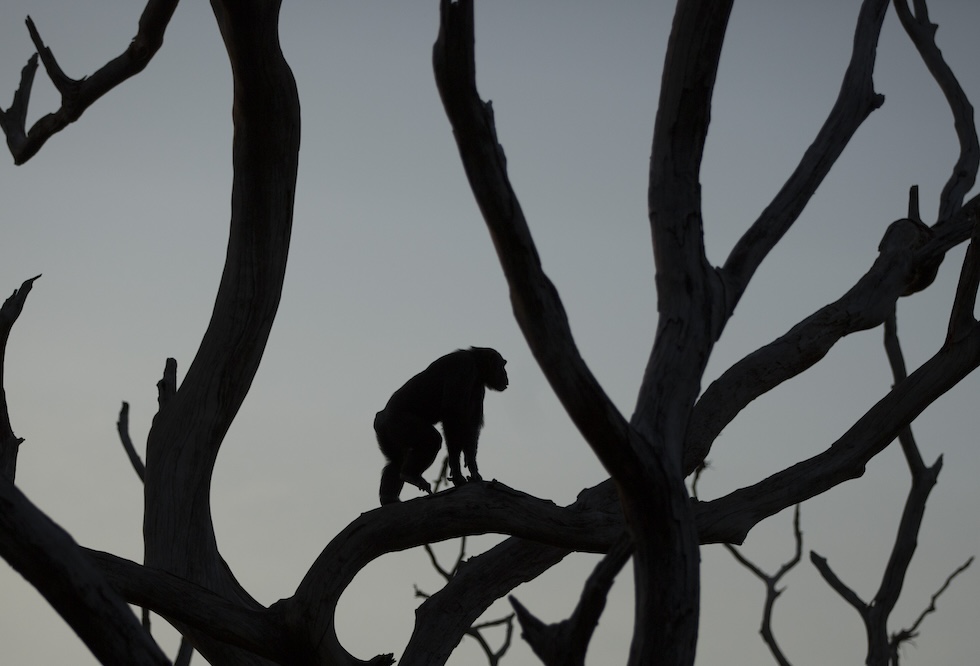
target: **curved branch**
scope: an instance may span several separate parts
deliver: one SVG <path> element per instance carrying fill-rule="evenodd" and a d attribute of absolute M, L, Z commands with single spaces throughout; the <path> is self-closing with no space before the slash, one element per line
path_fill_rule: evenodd
<path fill-rule="evenodd" d="M 117 431 L 124 449 L 136 474 L 142 482 L 145 476 L 145 466 L 134 446 L 129 431 L 129 403 L 123 400 L 117 423 Z"/>
<path fill-rule="evenodd" d="M 33 284 L 41 275 L 24 281 L 19 289 L 15 290 L 9 298 L 0 307 L 0 478 L 13 482 L 15 478 L 17 457 L 20 445 L 24 440 L 15 436 L 11 426 L 4 385 L 4 371 L 6 348 L 10 333 L 14 324 L 22 312 L 26 299 L 32 288 Z"/>
<path fill-rule="evenodd" d="M 965 571 L 972 563 L 975 557 L 971 556 L 948 576 L 941 587 L 931 596 L 929 605 L 925 608 L 912 625 L 910 628 L 900 630 L 893 635 L 890 640 L 891 647 L 896 653 L 902 642 L 911 640 L 918 635 L 918 629 L 927 616 L 937 610 L 936 602 L 957 576 Z"/>
<path fill-rule="evenodd" d="M 622 530 L 621 517 L 616 514 L 576 503 L 568 507 L 560 507 L 551 502 L 512 489 L 498 482 L 471 483 L 436 494 L 379 508 L 363 514 L 333 539 L 321 553 L 292 598 L 281 603 L 299 608 L 310 604 L 321 607 L 321 612 L 331 608 L 354 575 L 368 563 L 383 554 L 463 536 L 492 533 L 508 534 L 558 547 L 586 552 L 604 552 Z"/>
<path fill-rule="evenodd" d="M 75 80 L 65 76 L 49 47 L 45 46 L 32 20 L 28 17 L 26 21 L 30 34 L 48 74 L 61 96 L 61 105 L 59 109 L 38 119 L 28 132 L 25 127 L 31 87 L 37 64 L 37 55 L 33 56 L 23 70 L 21 84 L 15 94 L 13 104 L 6 112 L 0 111 L 0 125 L 6 136 L 7 144 L 16 164 L 23 164 L 36 154 L 49 138 L 79 118 L 87 108 L 112 89 L 144 69 L 162 45 L 165 31 L 179 0 L 149 0 L 141 16 L 137 34 L 123 53 L 100 68 L 90 76 Z"/>
<path fill-rule="evenodd" d="M 960 147 L 959 157 L 942 191 L 937 221 L 941 222 L 952 216 L 961 206 L 964 198 L 975 183 L 980 160 L 980 150 L 974 117 L 974 109 L 952 70 L 946 62 L 935 41 L 936 25 L 930 22 L 926 3 L 921 0 L 915 1 L 916 11 L 914 15 L 908 6 L 907 0 L 893 0 L 900 21 L 944 95 L 951 110 Z"/>
<path fill-rule="evenodd" d="M 472 190 L 489 230 L 509 286 L 514 314 L 534 356 L 570 417 L 614 478 L 621 479 L 636 469 L 628 452 L 626 421 L 603 391 L 582 358 L 572 337 L 567 315 L 557 291 L 543 270 L 533 239 L 506 170 L 506 158 L 497 140 L 491 103 L 481 101 L 476 85 L 473 12 L 473 0 L 440 0 L 440 31 L 433 49 L 433 65 L 436 81 L 447 116 L 451 124 L 464 168 Z"/>
<path fill-rule="evenodd" d="M 218 450 L 251 385 L 266 346 L 281 296 L 291 233 L 300 139 L 299 99 L 294 78 L 281 50 L 278 35 L 280 2 L 264 0 L 213 0 L 212 7 L 231 62 L 234 87 L 233 177 L 228 248 L 212 316 L 200 346 L 178 390 L 166 400 L 161 392 L 161 408 L 153 423 L 147 440 L 144 515 L 145 563 L 201 585 L 232 601 L 253 602 L 239 585 L 218 552 L 211 520 L 210 482 Z M 210 662 L 261 663 L 245 653 L 232 651 L 200 634 L 187 636 Z"/>

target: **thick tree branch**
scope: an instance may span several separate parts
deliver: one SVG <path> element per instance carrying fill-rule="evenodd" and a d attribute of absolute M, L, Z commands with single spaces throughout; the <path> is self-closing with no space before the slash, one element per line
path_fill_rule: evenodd
<path fill-rule="evenodd" d="M 515 615 L 513 613 L 505 617 L 473 625 L 466 631 L 466 635 L 474 639 L 481 647 L 491 666 L 497 666 L 509 648 L 511 643 Z M 440 563 L 431 544 L 424 544 L 424 549 L 433 567 L 447 583 L 453 578 L 465 562 L 466 537 L 462 536 L 460 540 L 460 549 L 451 569 L 447 570 Z M 483 635 L 481 630 L 506 624 L 506 632 L 505 639 L 499 649 L 495 650 L 490 647 L 489 643 Z M 443 466 L 442 473 L 434 488 L 434 492 L 438 492 L 440 483 L 445 480 L 448 467 L 448 456 Z M 415 596 L 419 598 L 428 599 L 431 595 L 422 591 L 416 585 Z"/>
<path fill-rule="evenodd" d="M 491 104 L 482 101 L 476 88 L 473 11 L 473 0 L 440 0 L 440 31 L 433 49 L 433 64 L 436 81 L 447 116 L 452 126 L 462 162 L 475 198 L 489 230 L 509 286 L 514 314 L 534 356 L 570 417 L 615 479 L 630 474 L 635 467 L 627 454 L 627 425 L 623 417 L 604 393 L 579 353 L 572 336 L 566 312 L 556 289 L 544 271 L 524 215 L 508 177 L 503 149 L 498 143 Z"/>
<path fill-rule="evenodd" d="M 16 92 L 11 108 L 4 112 L 0 111 L 0 127 L 5 133 L 8 146 L 16 164 L 23 164 L 36 154 L 49 138 L 79 118 L 87 108 L 113 88 L 143 70 L 162 45 L 168 23 L 177 5 L 177 0 L 149 0 L 141 16 L 137 34 L 123 53 L 100 68 L 90 76 L 75 80 L 66 76 L 57 62 L 50 48 L 45 46 L 32 20 L 28 17 L 26 22 L 33 41 L 48 74 L 61 96 L 61 106 L 57 111 L 43 116 L 27 132 L 26 120 L 31 88 L 37 65 L 37 55 L 31 57 L 23 71 L 20 86 Z"/>
<path fill-rule="evenodd" d="M 266 345 L 281 296 L 291 232 L 300 136 L 299 100 L 294 77 L 281 51 L 278 34 L 280 2 L 261 0 L 213 0 L 212 5 L 230 60 L 234 84 L 233 117 L 234 126 L 231 219 L 226 260 L 209 326 L 178 390 L 162 406 L 153 423 L 147 442 L 144 514 L 145 563 L 194 582 L 230 600 L 249 605 L 254 601 L 239 585 L 218 552 L 211 521 L 210 482 L 218 450 L 251 385 Z M 194 635 L 178 624 L 178 628 L 211 663 L 257 664 L 263 661 L 239 650 L 232 650 L 200 633 Z"/>
<path fill-rule="evenodd" d="M 522 636 L 546 666 L 583 666 L 588 645 L 604 609 L 609 591 L 615 579 L 633 553 L 632 537 L 624 533 L 595 568 L 587 580 L 582 595 L 571 617 L 559 623 L 546 625 L 532 614 L 512 595 L 510 601 L 516 612 L 522 628 Z"/>
<path fill-rule="evenodd" d="M 240 647 L 283 663 L 290 653 L 283 630 L 275 613 L 257 604 L 245 605 L 237 601 L 232 602 L 200 586 L 166 572 L 150 568 L 104 552 L 82 549 L 105 578 L 129 603 L 144 607 L 172 620 L 191 626 L 217 640 Z"/>
<path fill-rule="evenodd" d="M 294 642 L 310 660 L 328 664 L 358 663 L 338 642 L 335 625 L 336 604 L 348 584 L 368 563 L 386 553 L 466 535 L 489 533 L 511 534 L 555 544 L 546 552 L 562 552 L 561 548 L 594 552 L 604 551 L 623 530 L 619 514 L 594 508 L 584 501 L 566 509 L 494 483 L 472 483 L 431 496 L 386 506 L 363 514 L 332 540 L 313 564 L 294 595 L 272 606 L 293 629 Z M 485 605 L 467 596 L 457 600 L 448 617 L 437 611 L 434 622 L 421 622 L 426 613 L 419 609 L 419 621 L 411 644 L 398 663 L 434 665 L 442 663 L 489 604 L 529 577 L 515 581 L 521 574 L 512 570 L 499 575 L 492 568 L 479 565 L 484 555 L 467 561 L 445 587 L 422 605 L 438 606 L 446 590 L 469 586 L 475 575 L 481 581 L 479 599 L 489 598 Z M 442 621 L 452 622 L 453 633 L 437 624 Z M 545 556 L 547 569 L 556 561 Z M 391 655 L 380 655 L 374 659 L 383 660 Z M 423 633 L 429 640 L 418 639 Z"/>
<path fill-rule="evenodd" d="M 622 530 L 621 518 L 617 514 L 577 504 L 567 508 L 519 492 L 496 482 L 472 483 L 437 494 L 380 508 L 366 513 L 352 523 L 323 550 L 292 598 L 281 603 L 294 608 L 319 608 L 316 622 L 324 627 L 331 621 L 333 606 L 353 576 L 369 562 L 386 553 L 466 535 L 490 533 L 502 533 L 585 552 L 604 552 Z M 452 580 L 464 574 L 465 566 Z"/>
<path fill-rule="evenodd" d="M 881 451 L 913 420 L 928 406 L 956 384 L 980 364 L 980 327 L 975 326 L 971 332 L 954 343 L 949 343 L 878 402 L 826 451 L 775 474 L 756 484 L 737 490 L 724 497 L 699 505 L 699 531 L 703 542 L 741 543 L 750 528 L 763 519 L 791 505 L 805 501 L 847 480 L 860 477 L 863 473 L 867 462 Z"/>
<path fill-rule="evenodd" d="M 878 326 L 890 315 L 899 297 L 926 287 L 947 250 L 970 238 L 974 217 L 980 209 L 980 197 L 976 197 L 932 233 L 910 218 L 896 221 L 887 230 L 879 247 L 879 254 L 870 270 L 838 300 L 803 320 L 778 339 L 748 355 L 728 369 L 705 389 L 692 414 L 684 456 L 684 474 L 691 474 L 707 456 L 717 436 L 753 400 L 808 369 L 820 361 L 843 336 Z"/>
<path fill-rule="evenodd" d="M 143 629 L 133 612 L 106 581 L 70 536 L 35 506 L 6 478 L 0 478 L 0 555 L 38 590 L 103 664 L 170 665 L 169 661 L 150 636 Z"/>
<path fill-rule="evenodd" d="M 402 666 L 438 666 L 445 663 L 465 633 L 490 605 L 522 583 L 532 580 L 558 563 L 572 550 L 539 543 L 513 536 L 488 551 L 469 560 L 445 587 L 425 601 L 416 611 L 416 624 L 411 639 L 398 663 Z"/>
<path fill-rule="evenodd" d="M 710 118 L 711 98 L 732 2 L 687 2 L 678 3 L 668 45 L 653 136 L 648 187 L 648 206 L 654 253 L 659 318 L 655 342 L 645 371 L 631 423 L 653 446 L 661 446 L 669 464 L 679 467 L 690 408 L 696 399 L 709 354 L 724 325 L 722 285 L 705 257 L 701 209 L 700 166 Z"/>

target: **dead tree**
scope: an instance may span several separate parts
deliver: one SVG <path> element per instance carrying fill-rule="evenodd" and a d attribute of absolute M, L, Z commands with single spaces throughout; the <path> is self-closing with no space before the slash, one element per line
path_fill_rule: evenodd
<path fill-rule="evenodd" d="M 4 403 L 0 456 L 3 463 L 0 538 L 3 556 L 31 581 L 105 663 L 167 663 L 164 656 L 122 601 L 137 604 L 166 617 L 211 664 L 385 664 L 395 659 L 388 653 L 364 661 L 350 654 L 336 637 L 335 616 L 339 596 L 363 566 L 387 553 L 472 534 L 497 533 L 511 537 L 472 559 L 418 609 L 416 627 L 399 664 L 441 664 L 491 603 L 550 568 L 570 552 L 610 553 L 591 577 L 571 623 L 594 627 L 609 580 L 632 552 L 637 604 L 629 664 L 692 664 L 698 631 L 699 544 L 740 543 L 759 521 L 862 475 L 866 464 L 898 437 L 923 410 L 980 365 L 980 326 L 973 315 L 980 276 L 980 258 L 973 242 L 980 200 L 963 201 L 975 182 L 979 152 L 971 108 L 934 44 L 924 2 L 896 3 L 900 17 L 949 101 L 962 146 L 932 224 L 904 218 L 888 226 L 872 267 L 847 293 L 729 368 L 702 392 L 706 362 L 758 267 L 795 222 L 858 128 L 884 100 L 873 88 L 872 71 L 887 0 L 863 1 L 850 60 L 835 107 L 780 191 L 740 238 L 721 267 L 708 263 L 704 245 L 699 171 L 732 0 L 680 0 L 669 39 L 652 142 L 648 196 L 659 319 L 633 415 L 623 415 L 609 399 L 576 347 L 559 293 L 541 266 L 529 226 L 509 177 L 491 106 L 477 94 L 473 0 L 442 0 L 433 60 L 435 77 L 471 188 L 492 236 L 524 337 L 557 396 L 610 477 L 565 508 L 496 483 L 473 483 L 426 500 L 383 507 L 357 517 L 327 544 L 293 594 L 266 608 L 251 597 L 217 551 L 208 492 L 218 450 L 255 377 L 279 303 L 288 253 L 300 142 L 300 112 L 295 80 L 278 44 L 278 1 L 212 0 L 212 5 L 230 61 L 234 83 L 232 208 L 226 259 L 210 323 L 180 386 L 171 360 L 159 385 L 159 408 L 148 437 L 144 477 L 144 563 L 80 548 L 13 486 L 17 446 Z M 900 298 L 929 288 L 946 252 L 970 240 L 944 342 L 931 358 L 898 382 L 825 451 L 718 499 L 697 503 L 688 496 L 684 478 L 703 463 L 720 431 L 751 401 L 818 363 L 842 337 L 883 325 Z M 137 34 L 122 54 L 85 79 L 68 79 L 34 24 L 27 24 L 45 70 L 62 97 L 60 109 L 25 127 L 37 56 L 30 59 L 10 108 L 0 114 L 0 122 L 15 162 L 23 163 L 109 91 L 143 69 L 160 47 L 176 1 L 149 0 Z M 569 643 L 550 647 L 563 663 L 580 663 L 588 644 L 575 632 L 550 631 L 524 608 L 520 619 L 538 635 Z M 21 312 L 30 281 L 15 295 L 11 311 Z"/>

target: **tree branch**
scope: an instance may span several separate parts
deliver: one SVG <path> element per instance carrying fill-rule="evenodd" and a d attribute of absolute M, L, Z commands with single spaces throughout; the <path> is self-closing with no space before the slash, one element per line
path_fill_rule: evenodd
<path fill-rule="evenodd" d="M 57 111 L 43 116 L 27 132 L 26 119 L 33 78 L 37 67 L 37 53 L 30 58 L 22 73 L 21 84 L 15 94 L 13 103 L 6 112 L 0 111 L 0 125 L 6 136 L 7 144 L 16 164 L 23 164 L 36 154 L 49 138 L 76 120 L 97 100 L 127 79 L 142 71 L 160 48 L 170 19 L 177 5 L 177 0 L 149 0 L 140 18 L 137 34 L 123 53 L 100 68 L 90 76 L 75 80 L 66 76 L 57 62 L 50 48 L 45 46 L 32 20 L 28 17 L 26 21 L 29 32 L 49 76 L 61 96 L 61 106 Z"/>
<path fill-rule="evenodd" d="M 122 599 L 100 574 L 70 536 L 35 506 L 6 478 L 0 478 L 0 555 L 31 584 L 38 590 L 86 645 L 100 662 L 108 664 L 170 665 L 169 661 Z"/>
<path fill-rule="evenodd" d="M 835 574 L 828 564 L 826 559 L 815 552 L 811 550 L 810 557 L 811 561 L 828 584 L 833 589 L 850 605 L 858 612 L 865 621 L 869 608 L 867 604 Z"/>
<path fill-rule="evenodd" d="M 588 645 L 604 609 L 609 591 L 615 579 L 634 551 L 632 537 L 624 533 L 600 561 L 587 580 L 579 601 L 571 617 L 559 623 L 546 625 L 536 617 L 512 595 L 510 599 L 522 628 L 522 636 L 546 666 L 583 666 Z"/>
<path fill-rule="evenodd" d="M 768 575 L 757 566 L 742 555 L 740 551 L 730 544 L 724 544 L 725 548 L 730 552 L 737 561 L 750 571 L 766 585 L 766 595 L 760 632 L 764 641 L 771 651 L 776 662 L 782 666 L 790 666 L 790 663 L 779 646 L 772 631 L 772 615 L 775 602 L 783 590 L 776 587 L 783 576 L 791 570 L 800 562 L 802 553 L 802 533 L 800 527 L 800 508 L 797 504 L 794 511 L 793 527 L 796 547 L 794 556 L 787 562 L 773 575 Z"/>
<path fill-rule="evenodd" d="M 902 630 L 892 635 L 890 641 L 892 651 L 896 653 L 901 644 L 914 638 L 918 635 L 918 629 L 926 617 L 937 610 L 936 603 L 938 599 L 948 588 L 956 577 L 967 569 L 972 563 L 975 558 L 971 556 L 966 562 L 951 573 L 940 588 L 931 596 L 929 605 L 919 616 L 910 628 Z"/>
<path fill-rule="evenodd" d="M 936 25 L 930 22 L 926 2 L 922 0 L 915 0 L 915 15 L 909 8 L 907 0 L 894 0 L 894 5 L 901 23 L 945 97 L 952 113 L 960 148 L 959 156 L 950 176 L 942 191 L 937 220 L 942 221 L 948 219 L 961 207 L 964 198 L 974 185 L 980 163 L 980 148 L 974 118 L 974 109 L 951 69 L 946 62 L 935 41 Z"/>
<path fill-rule="evenodd" d="M 975 197 L 944 224 L 932 232 L 924 231 L 924 226 L 907 219 L 899 220 L 888 227 L 879 247 L 879 254 L 869 271 L 837 301 L 822 308 L 793 327 L 784 335 L 740 360 L 707 387 L 695 406 L 691 419 L 684 456 L 684 473 L 690 475 L 707 456 L 715 440 L 724 428 L 752 401 L 819 362 L 843 336 L 878 326 L 890 315 L 898 298 L 923 288 L 929 283 L 945 253 L 971 236 L 974 215 L 980 210 L 980 197 Z"/>
<path fill-rule="evenodd" d="M 482 101 L 476 88 L 473 0 L 440 0 L 440 31 L 433 48 L 433 65 L 436 82 L 447 116 L 453 128 L 462 163 L 474 195 L 488 228 L 509 286 L 514 315 L 534 356 L 566 411 L 613 477 L 619 479 L 635 469 L 628 454 L 626 421 L 603 391 L 582 358 L 573 339 L 566 312 L 556 289 L 544 271 L 520 204 L 509 180 L 503 148 L 498 144 L 491 103 Z"/>
<path fill-rule="evenodd" d="M 734 491 L 727 496 L 698 505 L 699 527 L 702 543 L 718 541 L 740 544 L 749 529 L 763 519 L 789 506 L 820 494 L 842 482 L 862 475 L 867 462 L 885 448 L 912 421 L 928 406 L 962 379 L 980 364 L 980 328 L 975 326 L 969 334 L 944 347 L 893 389 L 867 412 L 826 451 L 775 474 L 756 484 Z"/>
<path fill-rule="evenodd" d="M 835 105 L 799 164 L 774 199 L 736 244 L 724 265 L 728 314 L 732 312 L 758 267 L 796 220 L 860 126 L 869 115 L 884 103 L 884 97 L 874 91 L 873 72 L 879 35 L 889 0 L 865 0 L 862 4 L 855 32 L 851 57 Z"/>
<path fill-rule="evenodd" d="M 230 601 L 253 602 L 218 553 L 209 507 L 211 478 L 219 448 L 250 387 L 262 357 L 280 301 L 291 233 L 300 140 L 299 98 L 294 78 L 279 43 L 279 0 L 212 0 L 212 7 L 228 53 L 234 83 L 233 118 L 234 125 L 231 218 L 226 258 L 209 326 L 178 390 L 163 404 L 152 425 L 147 441 L 144 510 L 145 563 L 210 589 Z M 260 664 L 265 661 L 177 625 L 210 663 Z"/>
<path fill-rule="evenodd" d="M 24 440 L 15 436 L 11 426 L 4 385 L 4 371 L 6 347 L 12 328 L 22 311 L 27 297 L 39 275 L 24 281 L 19 289 L 15 290 L 9 298 L 0 307 L 0 478 L 5 479 L 13 483 L 16 473 L 17 457 L 20 445 Z"/>
<path fill-rule="evenodd" d="M 129 603 L 141 606 L 169 619 L 192 627 L 216 640 L 243 648 L 260 655 L 285 663 L 291 653 L 288 643 L 284 642 L 285 634 L 275 613 L 257 604 L 245 605 L 238 601 L 230 601 L 211 591 L 177 576 L 141 565 L 105 552 L 82 549 L 102 573 L 105 578 Z"/>
<path fill-rule="evenodd" d="M 145 466 L 135 448 L 129 433 L 129 403 L 123 400 L 117 424 L 117 431 L 124 449 L 138 477 L 143 481 L 145 476 Z"/>

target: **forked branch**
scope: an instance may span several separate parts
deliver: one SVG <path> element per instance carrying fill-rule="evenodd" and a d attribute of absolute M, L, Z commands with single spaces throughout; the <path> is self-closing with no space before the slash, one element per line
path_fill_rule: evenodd
<path fill-rule="evenodd" d="M 930 72 L 944 94 L 953 116 L 955 129 L 960 145 L 959 157 L 942 191 L 937 219 L 940 223 L 951 217 L 962 205 L 964 197 L 974 185 L 980 161 L 980 150 L 974 117 L 974 109 L 952 70 L 945 60 L 935 40 L 937 26 L 930 22 L 926 0 L 914 0 L 914 13 L 906 0 L 893 0 L 896 11 L 903 26 Z"/>
<path fill-rule="evenodd" d="M 553 624 L 546 624 L 536 617 L 514 597 L 510 596 L 510 601 L 516 612 L 522 628 L 522 636 L 546 666 L 583 666 L 588 646 L 605 606 L 608 594 L 616 577 L 633 553 L 632 537 L 624 533 L 600 561 L 587 580 L 575 610 L 569 619 Z"/>
<path fill-rule="evenodd" d="M 144 69 L 162 45 L 165 31 L 179 0 L 149 0 L 139 20 L 138 32 L 124 52 L 104 65 L 90 76 L 72 80 L 63 71 L 50 48 L 43 43 L 39 32 L 29 16 L 26 21 L 29 32 L 37 50 L 23 70 L 20 86 L 15 93 L 12 105 L 6 112 L 0 111 L 0 125 L 6 136 L 7 145 L 16 164 L 23 164 L 36 154 L 49 138 L 76 120 L 95 102 L 109 91 Z M 62 97 L 60 109 L 40 117 L 28 131 L 26 127 L 27 114 L 38 53 L 50 79 Z"/>
<path fill-rule="evenodd" d="M 739 550 L 730 544 L 724 544 L 725 548 L 733 555 L 737 561 L 750 571 L 766 585 L 766 595 L 760 632 L 764 641 L 769 648 L 779 666 L 790 666 L 790 663 L 776 641 L 772 628 L 772 617 L 775 602 L 785 588 L 777 588 L 779 581 L 800 562 L 802 554 L 802 532 L 800 526 L 800 508 L 797 504 L 794 511 L 793 529 L 796 547 L 794 555 L 790 560 L 783 564 L 777 572 L 771 575 L 764 572 L 756 565 L 745 557 Z"/>

